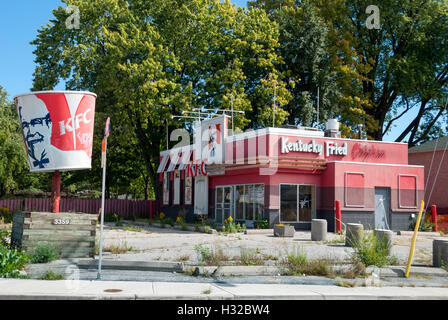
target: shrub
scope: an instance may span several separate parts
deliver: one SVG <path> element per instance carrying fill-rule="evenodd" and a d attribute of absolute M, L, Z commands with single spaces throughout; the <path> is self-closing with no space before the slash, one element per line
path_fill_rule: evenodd
<path fill-rule="evenodd" d="M 435 224 L 431 222 L 431 214 L 432 213 L 428 212 L 423 216 L 422 216 L 419 227 L 419 231 L 426 232 L 431 232 L 435 226 Z M 412 230 L 412 232 L 415 228 L 417 218 L 416 218 L 412 220 L 411 221 L 409 225 L 409 230 Z"/>
<path fill-rule="evenodd" d="M 106 213 L 104 217 L 104 222 L 114 222 L 116 223 L 120 221 L 121 219 L 121 217 L 116 213 Z M 99 222 L 101 218 L 101 214 L 99 217 Z"/>
<path fill-rule="evenodd" d="M 384 237 L 380 239 L 373 234 L 373 232 L 367 233 L 360 232 L 359 238 L 352 241 L 352 245 L 354 252 L 352 258 L 355 264 L 357 261 L 362 262 L 366 266 L 370 266 L 372 265 L 380 267 L 392 264 L 395 258 L 389 256 L 391 248 L 391 246 L 386 238 Z"/>
<path fill-rule="evenodd" d="M 259 229 L 268 229 L 269 227 L 269 223 L 267 219 L 258 219 L 260 220 L 256 220 L 255 225 L 256 228 Z"/>
<path fill-rule="evenodd" d="M 210 226 L 204 226 L 204 231 L 205 233 L 209 233 L 211 229 Z"/>
<path fill-rule="evenodd" d="M 53 245 L 49 244 L 41 244 L 29 252 L 29 254 L 32 263 L 47 263 L 55 260 L 58 259 L 59 255 L 58 251 Z"/>
<path fill-rule="evenodd" d="M 164 224 L 168 224 L 172 226 L 176 225 L 175 224 L 174 220 L 171 218 L 169 217 L 165 217 L 167 218 L 161 219 L 161 223 Z"/>
<path fill-rule="evenodd" d="M 236 226 L 232 217 L 233 216 L 229 216 L 228 218 L 224 220 L 225 225 L 223 225 L 223 231 L 227 233 L 234 233 L 239 232 Z"/>
<path fill-rule="evenodd" d="M 10 208 L 4 207 L 0 207 L 0 220 L 3 220 L 3 223 L 7 223 L 5 224 L 11 223 L 13 218 L 13 213 L 8 209 Z"/>
<path fill-rule="evenodd" d="M 7 239 L 10 239 L 10 233 L 8 231 L 4 229 L 0 229 L 0 246 L 3 246 L 8 247 L 10 243 L 11 242 Z"/>
<path fill-rule="evenodd" d="M 20 276 L 20 271 L 29 260 L 29 257 L 23 253 L 20 252 L 16 249 L 10 249 L 5 246 L 0 245 L 0 277 L 7 278 L 16 278 Z"/>
<path fill-rule="evenodd" d="M 177 223 L 181 226 L 181 230 L 186 231 L 188 229 L 186 224 L 181 216 L 178 216 L 176 219 L 176 223 Z"/>

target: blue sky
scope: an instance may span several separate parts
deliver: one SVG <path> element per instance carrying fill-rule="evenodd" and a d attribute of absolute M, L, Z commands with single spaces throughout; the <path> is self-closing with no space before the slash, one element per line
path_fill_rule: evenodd
<path fill-rule="evenodd" d="M 0 54 L 0 85 L 8 92 L 10 100 L 14 96 L 18 94 L 29 92 L 32 85 L 32 77 L 35 67 L 33 51 L 34 47 L 29 43 L 36 38 L 37 31 L 53 17 L 52 10 L 60 6 L 67 7 L 59 0 L 0 0 L 0 41 L 1 45 Z M 395 129 L 392 133 L 386 136 L 384 140 L 390 141 L 398 135 Z M 231 0 L 238 5 L 243 6 L 246 4 L 247 0 Z M 410 121 L 408 116 L 407 119 L 403 119 L 402 124 L 403 125 Z M 63 84 L 56 88 L 64 90 Z"/>

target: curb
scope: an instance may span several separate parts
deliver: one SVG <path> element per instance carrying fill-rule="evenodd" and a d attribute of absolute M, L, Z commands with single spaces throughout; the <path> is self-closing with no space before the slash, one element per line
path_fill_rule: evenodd
<path fill-rule="evenodd" d="M 244 234 L 248 235 L 259 234 L 272 234 L 273 236 L 273 229 L 246 229 L 244 233 Z"/>
<path fill-rule="evenodd" d="M 188 268 L 183 272 L 191 272 L 195 276 L 211 276 L 215 277 L 230 276 L 278 276 L 283 274 L 284 268 L 272 266 L 193 266 Z"/>
<path fill-rule="evenodd" d="M 415 276 L 419 276 L 426 277 L 424 276 L 435 277 L 448 277 L 448 271 L 441 268 L 433 267 L 412 267 L 411 265 L 410 272 L 410 277 Z M 403 278 L 407 267 L 401 266 L 391 266 L 389 267 L 376 268 L 380 270 L 380 276 L 387 277 L 398 277 Z M 366 268 L 366 274 L 370 274 L 374 271 L 375 267 L 370 266 Z"/>
<path fill-rule="evenodd" d="M 443 236 L 439 233 L 441 232 L 427 232 L 419 231 L 418 233 L 418 237 L 441 237 Z M 411 238 L 414 234 L 414 231 L 398 231 L 397 230 L 396 235 L 403 236 L 411 236 Z"/>
<path fill-rule="evenodd" d="M 184 264 L 180 262 L 156 261 L 118 261 L 102 260 L 102 269 L 113 270 L 123 270 L 146 271 L 151 271 L 174 272 L 183 272 L 184 268 Z M 80 260 L 77 264 L 78 268 L 83 269 L 98 269 L 98 260 Z"/>

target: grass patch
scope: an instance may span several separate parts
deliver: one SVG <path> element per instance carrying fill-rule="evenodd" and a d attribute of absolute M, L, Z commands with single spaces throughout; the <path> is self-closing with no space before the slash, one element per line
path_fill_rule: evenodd
<path fill-rule="evenodd" d="M 211 294 L 211 288 L 209 288 L 205 290 L 201 293 L 204 294 Z"/>
<path fill-rule="evenodd" d="M 149 232 L 140 227 L 131 226 L 127 226 L 122 229 L 125 231 L 138 232 L 142 232 L 147 233 Z M 151 233 L 150 231 L 149 233 Z"/>
<path fill-rule="evenodd" d="M 258 254 L 256 250 L 248 249 L 241 249 L 240 256 L 241 254 L 241 261 L 240 259 L 241 264 L 248 266 L 257 265 L 264 265 L 264 261 L 262 257 L 258 256 Z"/>
<path fill-rule="evenodd" d="M 263 254 L 263 259 L 266 260 L 271 260 L 278 261 L 279 259 L 279 257 L 277 256 L 275 256 L 271 254 Z"/>
<path fill-rule="evenodd" d="M 223 265 L 224 262 L 229 261 L 229 257 L 225 255 L 222 249 L 223 248 L 211 248 L 200 245 L 196 245 L 195 248 L 196 253 L 198 254 L 199 260 L 202 264 L 208 265 L 217 266 Z"/>
<path fill-rule="evenodd" d="M 345 244 L 345 236 L 341 235 L 337 238 L 332 240 L 325 241 L 324 244 Z"/>
<path fill-rule="evenodd" d="M 64 278 L 65 277 L 61 274 L 55 273 L 53 271 L 49 270 L 47 270 L 45 274 L 41 275 L 40 280 L 63 280 Z"/>
<path fill-rule="evenodd" d="M 302 276 L 304 275 L 327 276 L 331 276 L 333 273 L 331 266 L 331 259 L 322 258 L 311 260 L 301 251 L 299 253 L 298 249 L 295 253 L 289 255 L 283 260 L 283 264 L 287 269 L 285 272 L 286 275 Z"/>
<path fill-rule="evenodd" d="M 336 285 L 341 287 L 352 288 L 356 286 L 356 284 L 357 283 L 343 280 L 338 280 L 336 284 Z"/>
<path fill-rule="evenodd" d="M 105 252 L 109 252 L 113 254 L 121 254 L 126 253 L 129 251 L 133 251 L 133 247 L 127 245 L 127 241 L 124 241 L 124 243 L 120 243 L 120 245 L 113 245 L 106 247 L 103 248 L 104 253 Z"/>

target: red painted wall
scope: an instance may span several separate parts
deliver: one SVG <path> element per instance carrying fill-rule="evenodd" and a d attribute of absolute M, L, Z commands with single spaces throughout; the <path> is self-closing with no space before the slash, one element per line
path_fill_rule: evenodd
<path fill-rule="evenodd" d="M 426 186 L 425 203 L 428 203 L 428 208 L 432 205 L 437 205 L 439 213 L 448 213 L 448 200 L 446 188 L 448 185 L 448 152 L 446 152 L 442 163 L 441 162 L 443 154 L 443 150 L 439 150 L 435 152 L 432 167 L 431 162 L 433 155 L 433 151 L 419 152 L 415 152 L 409 153 L 409 163 L 412 164 L 425 166 L 425 181 L 427 178 Z M 436 182 L 435 180 L 438 169 L 440 165 L 440 170 Z M 429 170 L 431 166 L 431 171 Z M 431 189 L 433 189 L 432 194 Z"/>

